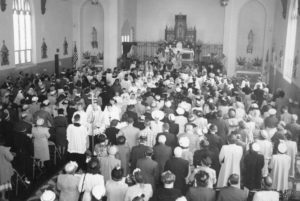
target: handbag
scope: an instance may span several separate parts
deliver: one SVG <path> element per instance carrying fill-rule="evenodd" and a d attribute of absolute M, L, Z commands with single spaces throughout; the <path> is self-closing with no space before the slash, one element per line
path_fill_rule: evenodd
<path fill-rule="evenodd" d="M 78 201 L 82 201 L 83 199 L 84 191 L 83 193 L 83 188 L 85 180 L 86 174 L 84 176 L 83 182 L 81 188 L 81 190 L 79 196 Z"/>

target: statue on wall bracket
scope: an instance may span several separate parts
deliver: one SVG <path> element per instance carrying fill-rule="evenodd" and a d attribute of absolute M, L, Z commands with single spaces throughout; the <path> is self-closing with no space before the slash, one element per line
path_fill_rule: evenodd
<path fill-rule="evenodd" d="M 68 43 L 66 38 L 65 36 L 63 47 L 64 50 L 63 55 L 68 55 Z"/>
<path fill-rule="evenodd" d="M 252 30 L 251 29 L 248 35 L 248 39 L 247 52 L 248 54 L 252 54 L 253 52 L 253 48 L 254 38 L 254 34 Z"/>
<path fill-rule="evenodd" d="M 48 58 L 47 53 L 47 46 L 45 42 L 45 40 L 43 37 L 43 42 L 41 48 L 41 56 L 42 54 L 41 58 L 43 59 Z"/>
<path fill-rule="evenodd" d="M 46 11 L 46 0 L 41 0 L 41 13 L 44 15 Z"/>
<path fill-rule="evenodd" d="M 1 48 L 1 66 L 8 65 L 9 65 L 9 51 L 6 45 L 5 46 L 5 42 L 3 39 L 3 44 Z"/>
<path fill-rule="evenodd" d="M 299 65 L 299 51 L 298 49 L 294 59 L 293 68 L 293 78 L 296 78 L 297 76 L 297 69 Z"/>
<path fill-rule="evenodd" d="M 3 13 L 6 9 L 7 3 L 6 5 L 6 0 L 1 0 L 1 10 Z"/>
<path fill-rule="evenodd" d="M 92 43 L 91 41 L 92 48 L 98 48 L 97 33 L 97 31 L 95 27 L 93 27 L 92 30 Z"/>

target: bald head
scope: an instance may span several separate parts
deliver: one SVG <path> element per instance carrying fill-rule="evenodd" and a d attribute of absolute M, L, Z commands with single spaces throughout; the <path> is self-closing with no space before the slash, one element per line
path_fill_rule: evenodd
<path fill-rule="evenodd" d="M 292 114 L 292 122 L 294 123 L 298 121 L 298 116 L 296 114 Z"/>
<path fill-rule="evenodd" d="M 180 147 L 176 147 L 174 150 L 174 156 L 178 158 L 180 158 L 182 155 L 182 148 Z"/>

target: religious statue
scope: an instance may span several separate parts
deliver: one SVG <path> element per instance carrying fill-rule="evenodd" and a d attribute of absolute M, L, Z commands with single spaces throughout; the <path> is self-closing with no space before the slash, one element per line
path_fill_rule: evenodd
<path fill-rule="evenodd" d="M 47 46 L 45 42 L 45 40 L 43 37 L 43 41 L 41 49 L 41 56 L 42 54 L 41 58 L 43 59 L 48 58 L 47 53 Z"/>
<path fill-rule="evenodd" d="M 68 43 L 66 39 L 66 37 L 65 37 L 63 46 L 64 48 L 63 56 L 64 55 L 68 55 Z"/>
<path fill-rule="evenodd" d="M 297 74 L 297 69 L 299 65 L 299 50 L 298 50 L 296 55 L 295 56 L 293 66 L 293 78 L 296 78 Z"/>
<path fill-rule="evenodd" d="M 41 0 L 41 13 L 44 15 L 46 11 L 46 0 Z"/>
<path fill-rule="evenodd" d="M 253 49 L 254 35 L 252 30 L 251 29 L 248 35 L 248 42 L 247 49 L 247 53 L 252 54 L 253 53 Z"/>
<path fill-rule="evenodd" d="M 6 0 L 1 0 L 1 11 L 3 11 L 3 13 L 6 9 L 7 3 L 6 5 Z"/>
<path fill-rule="evenodd" d="M 8 65 L 9 65 L 9 56 L 8 58 L 9 54 L 9 51 L 6 45 L 5 46 L 5 42 L 3 39 L 3 44 L 1 50 L 1 66 Z"/>
<path fill-rule="evenodd" d="M 92 32 L 92 43 L 91 41 L 92 48 L 98 48 L 97 33 L 97 31 L 95 27 L 93 27 Z"/>

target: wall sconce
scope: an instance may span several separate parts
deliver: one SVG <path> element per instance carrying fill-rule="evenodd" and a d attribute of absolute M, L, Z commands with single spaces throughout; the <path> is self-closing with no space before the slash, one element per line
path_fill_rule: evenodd
<path fill-rule="evenodd" d="M 224 7 L 228 5 L 229 1 L 230 0 L 220 0 L 221 7 L 222 6 Z"/>

